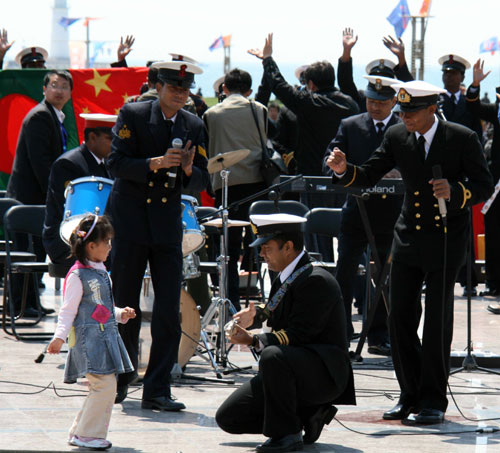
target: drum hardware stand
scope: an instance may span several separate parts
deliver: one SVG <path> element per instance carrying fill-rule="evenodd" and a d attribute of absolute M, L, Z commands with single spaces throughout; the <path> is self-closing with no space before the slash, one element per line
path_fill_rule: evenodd
<path fill-rule="evenodd" d="M 376 291 L 372 304 L 368 303 L 371 299 L 371 285 L 370 252 L 367 256 L 367 262 L 366 275 L 367 281 L 365 299 L 365 309 L 363 315 L 363 326 L 357 346 L 352 358 L 356 362 L 362 362 L 363 360 L 361 353 L 363 347 L 369 331 L 375 317 L 376 310 L 381 297 L 386 307 L 387 312 L 389 312 L 387 291 L 386 287 L 392 259 L 390 252 L 386 261 L 382 267 L 368 217 L 364 203 L 364 199 L 368 198 L 369 194 L 365 193 L 360 196 L 355 194 L 357 204 L 368 241 L 370 251 L 375 263 L 375 267 L 377 271 Z"/>
<path fill-rule="evenodd" d="M 466 354 L 463 361 L 462 366 L 448 373 L 451 375 L 464 371 L 480 371 L 492 374 L 500 375 L 500 372 L 495 371 L 478 365 L 475 357 L 472 353 L 473 349 L 473 344 L 471 330 L 472 319 L 471 314 L 471 285 L 472 263 L 472 232 L 470 232 L 468 236 L 466 261 L 467 281 L 466 287 L 467 291 L 467 345 Z M 472 230 L 472 208 L 469 208 L 469 225 Z M 486 360 L 487 358 L 482 359 Z"/>

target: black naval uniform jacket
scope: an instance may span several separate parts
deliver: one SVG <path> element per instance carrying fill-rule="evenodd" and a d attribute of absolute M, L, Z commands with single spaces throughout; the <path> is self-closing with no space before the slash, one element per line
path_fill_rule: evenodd
<path fill-rule="evenodd" d="M 50 173 L 46 201 L 46 211 L 42 236 L 43 244 L 49 256 L 53 262 L 57 263 L 66 259 L 70 252 L 70 248 L 61 238 L 59 233 L 64 214 L 65 202 L 65 190 L 70 181 L 80 178 L 91 176 L 95 176 L 105 178 L 109 178 L 108 172 L 100 166 L 85 144 L 83 142 L 80 146 L 69 151 L 60 156 L 53 164 Z"/>
<path fill-rule="evenodd" d="M 272 332 L 259 334 L 257 336 L 264 346 L 279 345 L 301 346 L 320 356 L 333 381 L 341 388 L 346 389 L 334 403 L 341 404 L 355 404 L 354 384 L 351 363 L 349 358 L 346 339 L 344 307 L 339 285 L 332 275 L 322 268 L 313 266 L 297 277 L 289 287 L 275 311 L 271 312 L 266 325 L 272 327 Z M 307 253 L 298 261 L 295 271 L 312 260 Z M 313 381 L 315 376 L 310 376 Z M 271 291 L 271 297 L 275 291 Z"/>
<path fill-rule="evenodd" d="M 342 93 L 334 87 L 316 92 L 310 92 L 306 90 L 298 90 L 286 82 L 272 57 L 263 59 L 264 75 L 269 86 L 278 99 L 297 116 L 297 121 L 299 130 L 297 148 L 294 155 L 297 163 L 297 172 L 306 175 L 322 175 L 322 160 L 324 152 L 328 144 L 336 133 L 341 120 L 360 111 L 355 102 L 348 96 Z"/>
<path fill-rule="evenodd" d="M 108 160 L 108 168 L 112 176 L 116 178 L 106 208 L 113 220 L 116 237 L 145 245 L 162 244 L 180 244 L 182 240 L 181 205 L 181 188 L 199 191 L 205 189 L 209 180 L 205 147 L 205 135 L 203 123 L 198 117 L 182 109 L 177 112 L 176 120 L 169 135 L 161 110 L 159 100 L 125 104 L 121 110 L 113 131 L 112 151 Z M 164 155 L 174 138 L 180 138 L 184 146 L 189 139 L 196 148 L 191 177 L 187 177 L 179 167 L 174 189 L 166 187 L 168 179 L 166 169 L 149 171 L 149 158 Z"/>
<path fill-rule="evenodd" d="M 15 199 L 25 204 L 45 205 L 49 175 L 52 163 L 63 153 L 62 139 L 59 120 L 53 107 L 44 99 L 42 102 L 29 111 L 23 121 L 16 150 L 12 171 L 7 188 L 7 196 Z"/>
<path fill-rule="evenodd" d="M 457 123 L 472 129 L 478 136 L 480 141 L 482 142 L 482 129 L 480 119 L 468 109 L 466 99 L 464 95 L 460 94 L 458 102 L 455 105 L 447 93 L 440 93 L 438 102 L 447 121 Z"/>
<path fill-rule="evenodd" d="M 451 187 L 451 197 L 447 203 L 448 239 L 448 249 L 447 258 L 448 266 L 459 266 L 464 261 L 469 228 L 469 215 L 467 207 L 487 199 L 493 191 L 493 181 L 487 167 L 477 135 L 469 129 L 457 124 L 439 120 L 425 163 L 419 155 L 415 134 L 408 131 L 403 123 L 396 125 L 387 130 L 381 146 L 365 164 L 358 166 L 348 163 L 346 173 L 339 179 L 333 176 L 333 183 L 338 182 L 346 186 L 371 187 L 390 170 L 396 167 L 400 170 L 405 187 L 405 196 L 401 213 L 395 225 L 393 247 L 393 260 L 420 267 L 426 272 L 436 271 L 442 268 L 443 258 L 443 225 L 438 208 L 438 203 L 433 195 L 432 186 L 429 182 L 433 177 L 432 167 L 437 164 L 441 165 L 443 178 L 447 179 Z"/>
<path fill-rule="evenodd" d="M 373 120 L 367 112 L 342 120 L 336 136 L 329 145 L 324 158 L 323 170 L 326 175 L 333 175 L 332 171 L 325 163 L 334 147 L 337 147 L 346 154 L 346 160 L 355 165 L 361 165 L 367 161 L 382 142 L 382 137 L 378 136 Z M 401 209 L 402 199 L 401 195 L 371 194 L 364 203 L 373 233 L 383 233 L 392 230 Z M 355 196 L 348 195 L 343 209 L 341 222 L 344 229 L 354 232 L 360 232 L 364 236 L 364 229 Z M 390 127 L 401 122 L 397 115 L 392 114 L 385 131 Z"/>

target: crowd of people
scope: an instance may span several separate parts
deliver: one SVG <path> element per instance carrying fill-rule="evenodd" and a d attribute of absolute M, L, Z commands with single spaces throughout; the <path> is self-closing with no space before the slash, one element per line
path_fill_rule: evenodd
<path fill-rule="evenodd" d="M 313 263 L 308 251 L 318 252 L 324 261 L 335 261 L 332 237 L 304 235 L 305 217 L 283 214 L 249 215 L 249 202 L 229 212 L 230 219 L 251 220 L 253 232 L 231 227 L 228 240 L 228 296 L 235 310 L 230 342 L 250 346 L 259 357 L 259 373 L 238 389 L 218 409 L 215 421 L 228 433 L 261 433 L 269 439 L 257 447 L 258 452 L 292 451 L 317 440 L 338 409 L 332 404 L 355 404 L 354 383 L 348 348 L 357 335 L 352 324 L 352 299 L 363 299 L 357 268 L 366 258 L 369 239 L 360 209 L 366 210 L 377 248 L 371 254 L 376 257 L 375 282 L 390 262 L 389 292 L 375 302 L 368 338 L 368 352 L 392 357 L 401 392 L 397 406 L 383 414 L 384 419 L 427 424 L 443 422 L 448 402 L 446 392 L 453 327 L 454 285 L 458 280 L 473 297 L 477 281 L 468 289 L 465 261 L 467 241 L 472 237 L 470 206 L 488 200 L 500 175 L 498 103 L 480 101 L 480 83 L 487 75 L 480 60 L 473 65 L 473 82 L 464 95 L 461 85 L 470 63 L 454 53 L 442 56 L 443 88 L 414 80 L 407 66 L 403 42 L 387 36 L 382 44 L 397 57 L 397 64 L 380 56 L 366 65 L 367 86 L 360 90 L 354 83 L 352 53 L 358 39 L 349 27 L 342 34 L 343 51 L 336 70 L 328 60 L 297 68 L 298 85 L 284 79 L 273 56 L 273 34 L 268 34 L 262 48 L 248 51 L 263 62 L 263 78 L 253 100 L 251 74 L 234 68 L 213 84 L 220 102 L 209 109 L 199 94 L 192 93 L 196 75 L 203 72 L 195 60 L 175 53 L 160 62 L 149 62 L 148 77 L 140 91 L 123 105 L 118 115 L 86 114 L 84 141 L 77 149 L 66 150 L 68 139 L 62 109 L 71 98 L 74 83 L 68 71 L 48 70 L 43 81 L 44 100 L 29 112 L 23 123 L 6 195 L 25 204 L 47 204 L 42 241 L 36 242 L 37 257 L 66 267 L 68 272 L 56 333 L 47 351 L 56 354 L 67 339 L 70 350 L 65 371 L 66 383 L 87 376 L 90 395 L 70 430 L 70 444 L 107 450 L 112 444 L 106 440 L 111 405 L 127 398 L 128 386 L 140 380 L 138 373 L 141 320 L 140 291 L 148 264 L 155 292 L 151 325 L 152 344 L 143 384 L 142 409 L 181 411 L 186 406 L 171 396 L 170 381 L 180 342 L 179 302 L 183 276 L 181 195 L 199 195 L 205 189 L 220 206 L 224 189 L 219 173 L 208 175 L 208 159 L 238 149 L 249 149 L 248 155 L 230 168 L 228 198 L 230 204 L 267 187 L 260 169 L 264 144 L 279 151 L 290 174 L 330 177 L 340 193 L 300 193 L 300 201 L 307 207 L 342 207 L 335 277 Z M 69 182 L 89 175 L 114 181 L 104 216 L 86 216 L 64 242 L 58 234 L 64 214 L 64 192 Z M 266 305 L 240 306 L 239 275 L 241 255 L 256 247 L 274 277 Z M 486 296 L 500 296 L 500 201 L 493 199 L 485 217 L 486 249 Z M 403 179 L 405 196 L 374 193 L 361 205 L 341 187 L 371 187 L 381 179 Z M 23 68 L 45 68 L 46 50 L 34 47 L 21 51 L 17 58 Z M 124 67 L 135 38 L 129 36 L 119 45 L 117 66 Z M 493 133 L 488 154 L 484 152 L 482 120 L 492 123 Z M 43 316 L 52 311 L 31 302 L 24 315 Z M 0 62 L 11 46 L 4 29 L 0 34 Z M 13 281 L 15 305 L 20 304 L 22 281 Z M 424 330 L 421 340 L 417 332 L 423 312 L 421 292 L 425 292 Z M 265 319 L 271 332 L 253 334 Z M 500 315 L 500 303 L 489 305 L 490 312 Z M 112 287 L 105 266 L 110 268 Z M 15 238 L 21 248 L 24 238 Z"/>

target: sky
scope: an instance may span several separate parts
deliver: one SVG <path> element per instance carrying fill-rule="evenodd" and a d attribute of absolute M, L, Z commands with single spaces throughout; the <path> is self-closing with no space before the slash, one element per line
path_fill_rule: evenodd
<path fill-rule="evenodd" d="M 132 34 L 136 37 L 134 49 L 127 59 L 130 65 L 143 65 L 146 60 L 168 58 L 168 52 L 178 52 L 191 56 L 201 62 L 205 72 L 198 83 L 206 90 L 222 72 L 223 51 L 219 48 L 211 53 L 207 48 L 220 35 L 232 34 L 231 60 L 233 65 L 250 71 L 258 83 L 260 65 L 256 58 L 246 53 L 249 48 L 262 47 L 266 33 L 274 32 L 274 58 L 282 68 L 286 79 L 293 79 L 293 68 L 305 63 L 327 59 L 335 65 L 342 51 L 342 29 L 352 27 L 360 38 L 352 53 L 355 69 L 355 80 L 360 81 L 364 66 L 375 58 L 395 58 L 382 44 L 382 36 L 394 35 L 394 29 L 386 19 L 399 0 L 317 0 L 311 3 L 293 0 L 234 0 L 227 2 L 208 0 L 173 1 L 157 0 L 67 0 L 69 17 L 95 17 L 100 19 L 90 23 L 90 40 L 108 41 L 111 48 L 117 47 L 120 36 Z M 426 81 L 441 85 L 438 58 L 444 54 L 457 53 L 473 63 L 480 57 L 485 59 L 485 67 L 493 72 L 484 82 L 482 91 L 489 91 L 490 99 L 495 86 L 500 85 L 500 53 L 479 55 L 479 43 L 493 36 L 500 36 L 498 24 L 500 5 L 499 0 L 433 0 L 425 40 Z M 35 43 L 51 50 L 51 24 L 53 0 L 19 0 L 3 10 L 0 26 L 8 30 L 10 40 L 16 40 L 5 59 L 13 59 L 19 50 Z M 68 28 L 70 40 L 85 40 L 85 29 L 80 21 Z M 406 45 L 406 56 L 410 61 L 411 31 L 410 24 L 402 37 Z M 408 0 L 411 14 L 418 14 L 423 0 Z M 467 86 L 472 80 L 472 71 L 468 71 L 465 82 Z M 114 61 L 114 53 L 103 58 L 103 62 Z"/>

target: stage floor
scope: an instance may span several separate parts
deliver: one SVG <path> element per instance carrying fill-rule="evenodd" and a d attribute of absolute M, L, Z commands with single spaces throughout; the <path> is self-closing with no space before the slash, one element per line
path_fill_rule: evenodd
<path fill-rule="evenodd" d="M 481 434 L 475 431 L 481 428 L 492 427 L 500 429 L 500 376 L 476 371 L 459 373 L 450 377 L 450 384 L 456 404 L 450 396 L 445 424 L 423 427 L 406 426 L 398 422 L 382 421 L 382 413 L 394 405 L 398 397 L 398 387 L 390 359 L 367 355 L 366 344 L 363 351 L 364 362 L 354 364 L 357 406 L 340 406 L 337 416 L 325 430 L 316 444 L 304 447 L 306 452 L 382 453 L 419 452 L 471 452 L 482 453 L 500 451 L 500 433 Z M 46 356 L 41 364 L 33 362 L 44 349 L 44 342 L 19 342 L 2 332 L 0 338 L 0 451 L 72 451 L 77 449 L 67 445 L 67 432 L 83 400 L 86 382 L 68 386 L 62 383 L 65 354 L 58 356 Z M 224 379 L 233 379 L 236 383 L 207 382 L 185 379 L 178 380 L 173 389 L 173 395 L 186 405 L 186 410 L 178 413 L 164 413 L 142 410 L 140 406 L 141 388 L 132 388 L 125 402 L 114 406 L 108 439 L 113 443 L 112 452 L 191 452 L 244 453 L 253 451 L 265 438 L 259 435 L 228 435 L 216 426 L 214 415 L 218 407 L 235 388 L 250 377 L 252 371 L 228 374 Z M 485 307 L 495 299 L 478 297 L 472 300 L 472 337 L 475 349 L 500 355 L 500 316 L 489 313 Z M 466 301 L 461 295 L 462 289 L 456 285 L 454 351 L 463 351 L 466 346 Z M 215 374 L 209 364 L 199 356 L 188 361 L 185 373 L 198 377 L 216 379 Z M 256 367 L 251 352 L 236 347 L 228 354 L 231 365 Z M 43 291 L 43 305 L 58 309 L 62 295 L 54 289 L 53 278 L 45 277 L 47 289 Z M 52 315 L 45 318 L 42 328 L 53 331 L 56 317 Z M 361 323 L 356 315 L 355 331 L 360 331 Z M 350 345 L 355 350 L 356 342 Z"/>

